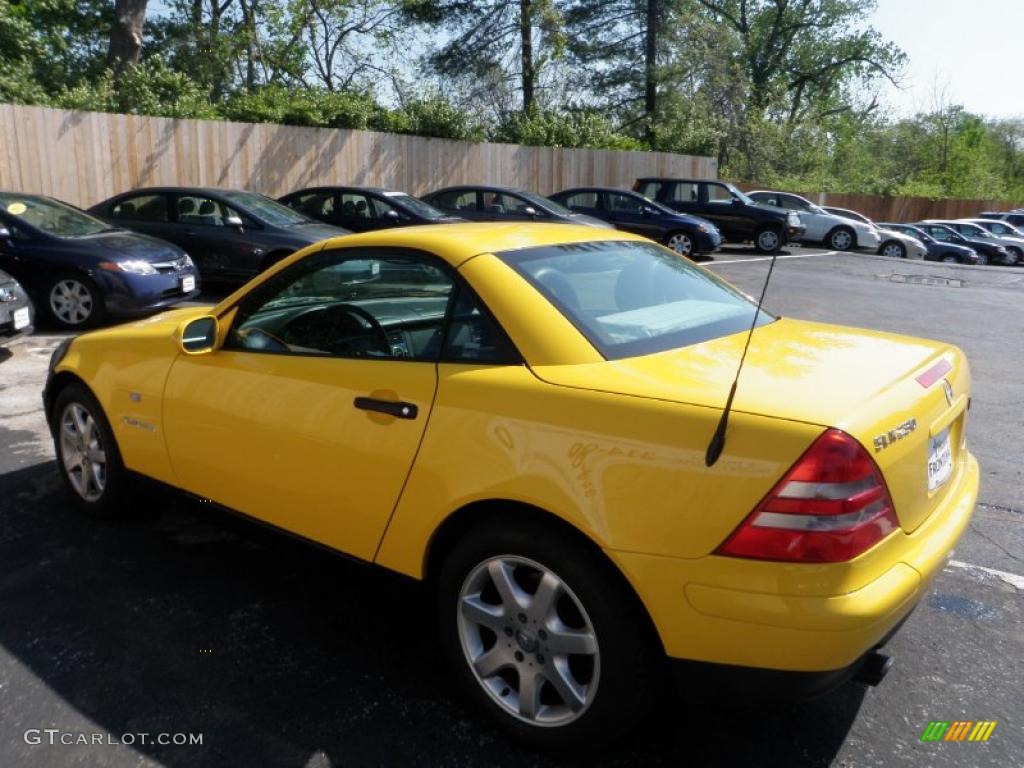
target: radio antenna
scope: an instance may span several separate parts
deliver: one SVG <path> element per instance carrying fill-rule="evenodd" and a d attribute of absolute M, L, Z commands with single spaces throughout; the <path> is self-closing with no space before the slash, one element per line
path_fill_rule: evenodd
<path fill-rule="evenodd" d="M 705 462 L 707 467 L 713 466 L 719 459 L 724 449 L 729 416 L 731 411 L 740 375 L 742 370 L 753 333 L 757 325 L 766 293 L 776 262 L 779 251 L 777 248 L 772 257 L 769 268 L 760 296 L 751 326 L 748 333 L 740 360 L 720 419 L 706 451 Z"/>

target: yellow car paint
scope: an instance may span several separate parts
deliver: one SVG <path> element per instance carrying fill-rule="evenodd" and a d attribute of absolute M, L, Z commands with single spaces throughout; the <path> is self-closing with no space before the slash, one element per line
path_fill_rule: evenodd
<path fill-rule="evenodd" d="M 368 561 L 420 578 L 437 531 L 451 515 L 475 502 L 501 500 L 530 505 L 560 518 L 600 546 L 628 581 L 651 616 L 667 654 L 676 657 L 788 670 L 829 670 L 843 667 L 877 643 L 907 612 L 941 568 L 970 518 L 978 488 L 978 469 L 963 440 L 971 374 L 960 350 L 942 343 L 783 319 L 757 329 L 740 383 L 724 455 L 712 469 L 704 466 L 704 450 L 719 417 L 745 337 L 737 334 L 668 352 L 608 362 L 563 315 L 493 253 L 519 247 L 600 240 L 643 240 L 624 233 L 564 225 L 486 223 L 407 228 L 347 236 L 313 246 L 284 260 L 212 308 L 182 309 L 77 338 L 56 370 L 80 378 L 92 389 L 110 421 L 127 467 Z M 407 246 L 432 253 L 459 270 L 500 322 L 525 360 L 523 365 L 478 365 L 250 354 L 222 349 L 188 357 L 177 346 L 186 321 L 210 313 L 219 318 L 222 343 L 239 301 L 263 282 L 317 250 Z M 713 552 L 826 427 L 842 428 L 868 447 L 885 476 L 901 528 L 849 563 L 782 563 L 717 556 Z M 932 494 L 923 480 L 928 437 L 950 427 L 956 472 Z M 351 409 L 354 395 L 414 401 L 423 413 L 415 422 Z M 952 402 L 939 387 L 923 388 L 914 378 L 941 358 L 951 363 Z M 919 429 L 879 453 L 871 451 L 872 440 L 914 415 Z"/>

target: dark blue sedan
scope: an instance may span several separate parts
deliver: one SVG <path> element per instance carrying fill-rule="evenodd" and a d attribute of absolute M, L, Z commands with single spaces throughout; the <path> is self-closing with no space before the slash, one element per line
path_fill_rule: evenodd
<path fill-rule="evenodd" d="M 933 236 L 919 226 L 895 223 L 877 223 L 877 226 L 883 229 L 893 230 L 918 239 L 927 247 L 926 261 L 939 261 L 948 263 L 979 264 L 979 254 L 972 248 L 966 245 L 956 243 L 950 238 L 957 233 L 951 232 L 945 233 L 939 232 L 939 239 Z"/>
<path fill-rule="evenodd" d="M 137 316 L 167 307 L 199 294 L 199 277 L 190 257 L 176 245 L 114 227 L 74 207 L 49 197 L 0 192 L 0 267 L 18 280 L 28 292 L 37 306 L 63 328 L 78 329 L 98 324 L 108 315 Z"/>
<path fill-rule="evenodd" d="M 683 256 L 690 257 L 714 252 L 722 245 L 723 237 L 715 225 L 704 219 L 674 211 L 635 192 L 614 188 L 589 187 L 564 190 L 549 196 L 574 212 L 603 220 L 622 230 L 642 235 L 665 245 Z"/>

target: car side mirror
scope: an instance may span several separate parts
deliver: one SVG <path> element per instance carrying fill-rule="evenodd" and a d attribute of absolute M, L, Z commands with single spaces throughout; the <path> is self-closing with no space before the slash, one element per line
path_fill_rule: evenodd
<path fill-rule="evenodd" d="M 180 348 L 186 355 L 200 355 L 209 353 L 214 351 L 217 342 L 219 326 L 216 316 L 201 316 L 190 321 L 183 325 L 180 332 Z"/>
<path fill-rule="evenodd" d="M 225 224 L 230 227 L 241 229 L 243 226 L 243 220 L 239 216 L 231 214 L 233 215 L 228 215 L 225 219 Z"/>
<path fill-rule="evenodd" d="M 0 225 L 0 241 L 9 242 L 13 239 L 11 231 L 5 226 Z"/>
<path fill-rule="evenodd" d="M 398 222 L 401 218 L 398 212 L 393 209 L 390 209 L 385 212 L 384 217 L 385 218 L 393 222 Z"/>
<path fill-rule="evenodd" d="M 645 205 L 641 207 L 641 212 L 643 216 L 648 217 L 652 216 L 654 213 L 654 209 L 649 206 Z"/>
<path fill-rule="evenodd" d="M 522 210 L 527 215 L 533 217 L 537 216 L 538 214 L 537 210 L 533 206 L 528 206 Z"/>
<path fill-rule="evenodd" d="M 732 198 L 731 200 L 731 204 L 735 206 L 743 205 L 743 201 L 738 198 Z"/>

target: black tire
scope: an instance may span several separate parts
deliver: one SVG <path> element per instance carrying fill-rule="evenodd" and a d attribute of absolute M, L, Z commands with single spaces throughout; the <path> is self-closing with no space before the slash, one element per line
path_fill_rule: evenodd
<path fill-rule="evenodd" d="M 696 245 L 693 237 L 686 232 L 680 230 L 676 230 L 667 234 L 664 241 L 665 246 L 669 248 L 678 254 L 688 258 L 693 258 L 696 254 Z"/>
<path fill-rule="evenodd" d="M 464 694 L 478 708 L 488 712 L 505 730 L 532 746 L 545 749 L 563 749 L 571 746 L 590 750 L 614 741 L 632 726 L 649 708 L 660 656 L 650 636 L 649 622 L 624 582 L 598 554 L 561 530 L 527 521 L 512 521 L 508 525 L 492 522 L 470 530 L 452 549 L 442 566 L 437 585 L 437 613 L 442 648 Z M 488 677 L 500 690 L 491 691 L 473 670 L 469 649 L 464 651 L 465 623 L 475 625 L 462 615 L 462 590 L 477 573 L 490 573 L 483 565 L 496 557 L 526 559 L 542 566 L 567 588 L 557 602 L 568 599 L 570 609 L 578 601 L 584 629 L 592 626 L 596 652 L 591 661 L 589 685 L 597 685 L 583 696 L 593 696 L 568 723 L 539 725 L 512 713 L 520 693 L 518 668 L 537 662 L 536 674 L 540 676 L 545 659 L 540 653 L 549 653 L 548 664 L 553 669 L 555 661 L 544 644 L 554 642 L 554 634 L 546 637 L 540 628 L 555 625 L 526 618 L 527 614 L 502 613 L 503 629 L 489 633 L 494 644 L 480 651 L 481 656 L 492 650 L 518 655 L 500 675 L 514 675 L 507 686 L 495 673 Z M 538 717 L 544 706 L 544 694 L 558 695 L 549 681 L 537 685 Z M 517 573 L 531 570 L 528 564 L 510 572 Z M 578 659 L 566 657 L 566 667 Z M 521 575 L 515 584 L 524 589 Z M 528 631 L 537 626 L 531 638 Z M 503 695 L 507 704 L 498 703 Z M 510 649 L 499 648 L 504 642 Z"/>
<path fill-rule="evenodd" d="M 763 225 L 754 233 L 754 245 L 756 252 L 764 254 L 773 254 L 779 251 L 782 247 L 784 242 L 781 230 L 777 226 L 771 225 Z"/>
<path fill-rule="evenodd" d="M 956 255 L 952 254 L 946 254 L 940 259 L 944 263 L 960 263 L 960 259 Z"/>
<path fill-rule="evenodd" d="M 882 242 L 877 253 L 880 255 L 896 258 L 907 259 L 907 249 L 900 241 L 893 240 Z"/>
<path fill-rule="evenodd" d="M 51 416 L 51 422 L 59 471 L 78 508 L 92 517 L 107 518 L 118 516 L 124 511 L 128 494 L 128 479 L 114 435 L 101 406 L 89 390 L 82 384 L 75 382 L 67 385 L 60 391 L 55 399 Z M 84 476 L 87 470 L 84 466 L 77 472 L 69 468 L 69 464 L 74 464 L 76 456 L 68 452 L 75 441 L 69 431 L 68 440 L 64 439 L 66 420 L 70 418 L 74 427 L 74 417 L 71 409 L 78 406 L 87 413 L 95 426 L 98 446 L 103 453 L 102 488 L 95 498 L 91 498 L 76 486 L 73 475 Z M 78 455 L 84 459 L 85 451 L 79 450 Z M 89 478 L 95 486 L 96 474 Z"/>
<path fill-rule="evenodd" d="M 836 251 L 850 251 L 855 249 L 857 245 L 856 234 L 852 228 L 845 226 L 838 226 L 829 232 L 825 239 L 825 241 L 829 248 Z"/>
<path fill-rule="evenodd" d="M 48 314 L 57 325 L 64 329 L 79 330 L 92 327 L 102 322 L 106 315 L 106 309 L 103 295 L 93 280 L 81 273 L 67 272 L 57 276 L 47 284 L 42 300 Z"/>
<path fill-rule="evenodd" d="M 1011 261 L 1007 264 L 1013 266 L 1020 266 L 1024 260 L 1024 251 L 1015 247 L 1008 247 L 1007 249 L 1011 257 Z"/>

